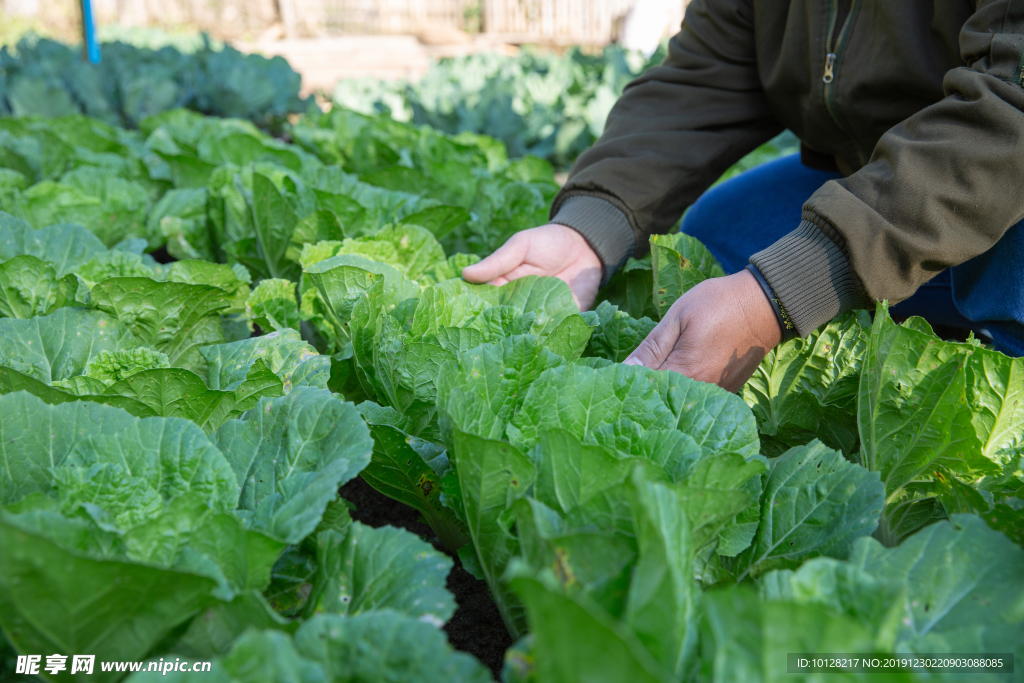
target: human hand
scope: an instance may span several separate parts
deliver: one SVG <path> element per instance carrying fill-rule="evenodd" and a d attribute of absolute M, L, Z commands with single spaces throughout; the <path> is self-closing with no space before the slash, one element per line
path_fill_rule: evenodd
<path fill-rule="evenodd" d="M 580 233 L 569 227 L 557 224 L 548 224 L 516 233 L 501 247 L 479 263 L 463 268 L 462 275 L 468 282 L 501 285 L 528 275 L 554 276 L 566 282 L 572 291 L 574 299 L 580 310 L 587 310 L 593 305 L 603 274 L 603 269 L 600 259 Z"/>
<path fill-rule="evenodd" d="M 624 363 L 641 364 L 648 368 L 675 371 L 697 380 L 716 384 L 731 392 L 739 391 L 769 351 L 782 341 L 782 332 L 772 307 L 756 279 L 750 272 L 744 270 L 730 276 L 706 280 L 688 291 L 674 303 L 661 321 Z"/>

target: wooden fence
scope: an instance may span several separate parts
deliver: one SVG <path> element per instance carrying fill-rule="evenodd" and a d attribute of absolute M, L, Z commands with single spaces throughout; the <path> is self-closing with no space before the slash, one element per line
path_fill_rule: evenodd
<path fill-rule="evenodd" d="M 97 20 L 101 25 L 115 23 L 127 26 L 160 25 L 164 27 L 206 31 L 219 38 L 249 41 L 279 33 L 295 38 L 364 34 L 422 34 L 430 31 L 442 41 L 463 31 L 482 32 L 509 43 L 534 42 L 565 45 L 576 44 L 603 45 L 615 39 L 622 19 L 637 0 L 92 0 Z M 74 19 L 77 15 L 78 0 L 0 0 L 0 6 L 6 13 L 34 17 L 45 26 Z M 681 19 L 685 0 L 677 0 L 678 10 L 670 22 L 676 26 Z"/>
<path fill-rule="evenodd" d="M 486 32 L 507 36 L 506 42 L 530 42 L 530 38 L 542 37 L 544 41 L 559 44 L 600 44 L 609 42 L 615 38 L 621 20 L 635 3 L 635 0 L 497 0 L 484 3 L 483 21 Z"/>
<path fill-rule="evenodd" d="M 293 2 L 301 32 L 323 32 L 331 35 L 344 34 L 414 34 L 426 27 L 442 27 L 461 30 L 477 2 L 473 0 L 282 0 L 285 5 Z"/>

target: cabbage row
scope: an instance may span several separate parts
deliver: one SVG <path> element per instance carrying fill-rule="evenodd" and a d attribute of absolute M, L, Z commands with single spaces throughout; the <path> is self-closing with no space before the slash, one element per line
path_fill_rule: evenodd
<path fill-rule="evenodd" d="M 301 78 L 282 57 L 268 59 L 258 55 L 246 55 L 228 46 L 213 48 L 205 35 L 198 50 L 183 52 L 172 46 L 152 49 L 121 42 L 105 42 L 102 47 L 102 63 L 95 65 L 82 61 L 80 48 L 30 35 L 22 39 L 13 50 L 6 46 L 0 49 L 0 115 L 57 117 L 84 113 L 110 124 L 136 127 L 147 117 L 183 106 L 207 114 L 244 118 L 272 128 L 278 127 L 288 114 L 306 112 L 309 102 L 299 96 Z"/>
<path fill-rule="evenodd" d="M 467 131 L 488 135 L 504 142 L 512 156 L 537 155 L 566 168 L 602 134 L 608 113 L 628 82 L 641 74 L 648 66 L 660 63 L 666 53 L 661 49 L 650 59 L 612 44 L 599 56 L 585 54 L 575 47 L 562 56 L 527 49 L 514 56 L 487 53 L 442 59 L 417 82 L 394 82 L 371 79 L 342 79 L 332 93 L 335 104 L 368 114 L 384 113 L 397 120 L 428 125 L 452 134 Z"/>
<path fill-rule="evenodd" d="M 532 155 L 547 159 L 559 169 L 565 169 L 603 133 L 608 114 L 628 83 L 652 66 L 659 65 L 667 53 L 664 46 L 649 58 L 614 45 L 607 46 L 599 57 L 573 47 L 562 56 L 526 48 L 514 56 L 484 53 L 441 59 L 417 82 L 385 81 L 369 78 L 340 80 L 333 93 L 334 104 L 366 114 L 385 114 L 396 120 L 429 126 L 453 134 L 468 132 L 491 136 L 503 142 L 512 157 Z M 727 175 L 731 175 L 775 156 L 798 152 L 799 142 L 789 133 L 766 144 Z"/>
<path fill-rule="evenodd" d="M 531 156 L 510 162 L 501 142 L 475 135 L 451 135 L 337 109 L 288 126 L 289 144 L 267 137 L 247 121 L 207 118 L 180 109 L 143 120 L 134 133 L 82 117 L 0 120 L 0 621 L 0 680 L 15 653 L 95 653 L 100 660 L 213 659 L 214 673 L 134 674 L 131 681 L 486 681 L 491 674 L 474 659 L 451 649 L 440 630 L 456 607 L 444 584 L 452 559 L 406 531 L 354 523 L 337 489 L 355 476 L 422 515 L 445 550 L 487 585 L 515 645 L 505 657 L 508 682 L 796 680 L 786 669 L 788 652 L 1013 653 L 1024 656 L 1024 364 L 979 344 L 943 342 L 919 318 L 895 325 L 883 303 L 874 314 L 848 315 L 771 353 L 739 395 L 674 374 L 621 364 L 679 295 L 723 271 L 701 244 L 681 234 L 654 237 L 648 258 L 632 261 L 602 290 L 596 310 L 581 313 L 561 280 L 530 277 L 499 287 L 465 283 L 459 273 L 515 231 L 542 222 L 555 187 L 549 164 Z M 880 675 L 891 680 L 963 680 L 964 676 L 917 670 Z M 1013 674 L 986 674 L 983 680 L 1013 680 Z"/>

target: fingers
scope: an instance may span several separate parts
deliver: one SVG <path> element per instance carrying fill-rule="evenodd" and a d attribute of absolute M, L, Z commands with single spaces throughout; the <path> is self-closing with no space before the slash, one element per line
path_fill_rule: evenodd
<path fill-rule="evenodd" d="M 512 237 L 499 249 L 478 263 L 465 267 L 462 272 L 463 278 L 472 283 L 482 283 L 494 281 L 508 274 L 522 264 L 527 253 L 528 241 L 517 234 Z M 494 284 L 502 284 L 495 281 Z"/>
<path fill-rule="evenodd" d="M 575 303 L 581 311 L 586 311 L 592 308 L 598 292 L 602 276 L 602 269 L 599 262 L 596 267 L 584 263 L 578 270 L 569 270 L 555 275 L 568 284 L 572 292 Z"/>
<path fill-rule="evenodd" d="M 627 365 L 641 365 L 653 369 L 659 369 L 672 351 L 679 337 L 679 331 L 677 326 L 673 324 L 666 324 L 666 320 L 662 320 L 623 363 Z"/>

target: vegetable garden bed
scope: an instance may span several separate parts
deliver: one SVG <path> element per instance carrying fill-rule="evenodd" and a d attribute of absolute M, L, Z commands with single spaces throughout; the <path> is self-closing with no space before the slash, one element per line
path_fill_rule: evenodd
<path fill-rule="evenodd" d="M 507 681 L 711 681 L 800 679 L 785 673 L 787 652 L 998 652 L 1024 654 L 1024 364 L 980 345 L 942 341 L 918 318 L 896 326 L 882 304 L 874 315 L 848 315 L 771 353 L 739 396 L 674 374 L 620 365 L 676 297 L 721 270 L 701 244 L 681 234 L 655 237 L 650 258 L 631 261 L 601 293 L 596 311 L 580 313 L 561 280 L 528 277 L 500 288 L 465 283 L 458 274 L 517 230 L 543 223 L 556 188 L 550 164 L 533 156 L 509 160 L 503 143 L 475 134 L 452 135 L 338 109 L 287 125 L 288 145 L 245 122 L 174 109 L 143 120 L 135 132 L 81 117 L 0 119 L 0 679 L 16 680 L 16 654 L 95 654 L 98 661 L 213 660 L 214 673 L 136 673 L 130 681 L 487 681 L 507 644 Z M 120 680 L 125 673 L 58 673 L 51 680 Z M 889 672 L 878 680 L 945 680 L 943 673 Z"/>

